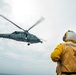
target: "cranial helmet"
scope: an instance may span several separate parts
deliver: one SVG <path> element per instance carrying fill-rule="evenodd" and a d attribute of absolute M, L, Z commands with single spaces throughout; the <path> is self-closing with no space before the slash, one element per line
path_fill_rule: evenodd
<path fill-rule="evenodd" d="M 65 41 L 71 41 L 76 42 L 76 33 L 73 31 L 69 30 L 64 34 L 63 39 L 63 41 L 67 42 Z"/>

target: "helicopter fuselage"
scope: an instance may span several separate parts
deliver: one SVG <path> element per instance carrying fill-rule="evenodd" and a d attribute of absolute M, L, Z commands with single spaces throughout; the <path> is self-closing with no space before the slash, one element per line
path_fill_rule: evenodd
<path fill-rule="evenodd" d="M 10 34 L 0 34 L 0 38 L 5 38 L 12 39 L 17 41 L 28 42 L 28 46 L 29 45 L 32 43 L 37 43 L 41 42 L 42 44 L 42 42 L 39 38 L 34 35 L 29 33 L 29 30 L 36 26 L 38 24 L 45 19 L 42 17 L 33 25 L 27 30 L 25 30 L 10 20 L 4 16 L 0 14 L 0 17 L 4 18 L 6 20 L 11 23 L 18 28 L 22 30 L 23 30 L 23 32 L 19 31 L 16 31 Z"/>
<path fill-rule="evenodd" d="M 28 44 L 34 43 L 38 43 L 41 42 L 42 44 L 42 41 L 34 35 L 27 32 L 24 32 L 16 31 L 10 34 L 0 34 L 0 38 L 5 38 L 12 39 L 17 41 L 28 42 Z"/>

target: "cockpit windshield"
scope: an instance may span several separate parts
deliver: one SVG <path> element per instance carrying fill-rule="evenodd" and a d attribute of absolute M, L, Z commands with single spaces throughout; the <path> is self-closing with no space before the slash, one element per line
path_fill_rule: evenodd
<path fill-rule="evenodd" d="M 11 34 L 19 34 L 21 32 L 16 31 Z"/>

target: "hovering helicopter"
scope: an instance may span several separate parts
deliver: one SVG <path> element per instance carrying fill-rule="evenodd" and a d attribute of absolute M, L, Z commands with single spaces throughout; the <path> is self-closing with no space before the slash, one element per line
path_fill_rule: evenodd
<path fill-rule="evenodd" d="M 2 17 L 17 27 L 22 30 L 24 31 L 14 31 L 13 33 L 9 34 L 0 34 L 0 38 L 4 38 L 16 40 L 16 41 L 27 42 L 27 46 L 28 45 L 35 43 L 42 43 L 43 41 L 41 39 L 34 35 L 30 33 L 29 32 L 30 28 L 31 29 L 45 19 L 42 17 L 32 26 L 27 30 L 25 30 L 10 20 L 4 16 L 2 15 L 0 15 L 0 17 Z"/>

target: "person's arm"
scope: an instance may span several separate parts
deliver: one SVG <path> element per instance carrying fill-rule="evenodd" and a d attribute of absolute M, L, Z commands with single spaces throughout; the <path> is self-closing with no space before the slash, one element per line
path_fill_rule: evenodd
<path fill-rule="evenodd" d="M 58 62 L 60 59 L 60 58 L 62 51 L 62 45 L 60 43 L 54 50 L 51 54 L 50 56 L 51 58 L 54 62 Z"/>

